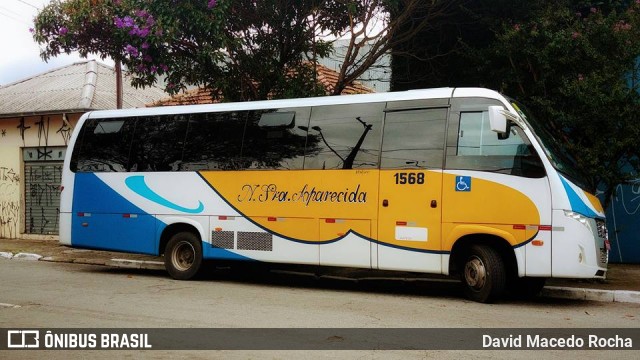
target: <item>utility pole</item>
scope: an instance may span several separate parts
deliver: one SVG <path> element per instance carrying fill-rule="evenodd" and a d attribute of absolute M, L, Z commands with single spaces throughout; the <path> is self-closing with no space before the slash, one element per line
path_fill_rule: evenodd
<path fill-rule="evenodd" d="M 118 109 L 122 109 L 123 104 L 122 91 L 123 91 L 122 84 L 122 67 L 120 59 L 116 59 L 115 62 L 116 87 L 116 108 Z"/>

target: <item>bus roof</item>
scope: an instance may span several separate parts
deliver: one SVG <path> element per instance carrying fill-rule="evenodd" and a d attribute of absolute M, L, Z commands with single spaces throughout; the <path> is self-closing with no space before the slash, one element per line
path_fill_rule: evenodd
<path fill-rule="evenodd" d="M 410 90 L 406 91 L 351 95 L 314 97 L 304 98 L 243 102 L 169 106 L 128 109 L 92 111 L 87 117 L 92 118 L 113 118 L 129 116 L 171 115 L 185 113 L 197 113 L 265 109 L 273 109 L 293 107 L 351 104 L 427 99 L 441 99 L 455 97 L 477 97 L 498 98 L 502 97 L 497 91 L 481 88 L 435 88 L 431 89 Z"/>

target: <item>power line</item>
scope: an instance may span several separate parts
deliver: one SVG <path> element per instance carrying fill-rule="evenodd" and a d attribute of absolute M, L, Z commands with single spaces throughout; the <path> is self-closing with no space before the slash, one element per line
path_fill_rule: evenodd
<path fill-rule="evenodd" d="M 9 8 L 2 6 L 0 6 L 0 10 L 2 10 L 9 13 L 14 16 L 21 17 L 22 15 Z"/>
<path fill-rule="evenodd" d="M 33 8 L 37 10 L 39 9 L 34 5 L 22 0 L 15 0 L 17 1 Z"/>
<path fill-rule="evenodd" d="M 0 10 L 0 15 L 3 15 L 8 18 L 26 25 L 28 26 L 33 25 L 28 23 L 27 22 L 16 17 L 12 15 L 5 13 L 1 11 Z"/>
<path fill-rule="evenodd" d="M 4 15 L 6 17 L 10 19 L 21 23 L 29 26 L 33 24 L 29 22 L 28 22 L 23 19 L 25 15 L 18 12 L 17 12 L 11 8 L 9 8 L 4 6 L 0 6 L 0 15 Z M 32 4 L 22 0 L 15 0 L 23 4 L 38 10 L 38 8 Z M 3 5 L 5 4 L 4 2 Z"/>
<path fill-rule="evenodd" d="M 0 6 L 0 15 L 4 15 L 6 17 L 10 19 L 21 23 L 29 26 L 33 24 L 31 23 L 30 23 L 24 20 L 23 19 L 25 15 L 18 12 L 17 12 L 11 8 L 6 7 L 4 6 Z M 33 5 L 22 0 L 16 0 L 21 3 L 31 7 L 37 10 L 37 9 L 38 8 Z M 3 3 L 3 5 L 5 4 L 7 3 Z"/>

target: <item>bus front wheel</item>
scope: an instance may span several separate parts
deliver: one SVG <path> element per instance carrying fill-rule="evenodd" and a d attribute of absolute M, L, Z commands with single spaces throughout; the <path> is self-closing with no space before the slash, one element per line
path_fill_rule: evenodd
<path fill-rule="evenodd" d="M 506 277 L 506 273 L 504 263 L 498 252 L 489 246 L 479 245 L 473 245 L 469 250 L 464 258 L 462 276 L 462 281 L 464 285 L 465 295 L 470 299 L 478 302 L 489 303 L 494 301 L 501 297 L 505 289 Z"/>
<path fill-rule="evenodd" d="M 202 245 L 198 237 L 191 232 L 178 232 L 172 236 L 165 247 L 164 260 L 166 269 L 172 278 L 179 280 L 188 280 L 194 278 L 198 273 L 202 264 Z"/>

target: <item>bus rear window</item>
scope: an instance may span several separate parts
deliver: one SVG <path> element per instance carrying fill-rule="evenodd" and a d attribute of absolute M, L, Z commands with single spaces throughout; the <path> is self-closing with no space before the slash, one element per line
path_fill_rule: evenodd
<path fill-rule="evenodd" d="M 119 118 L 117 119 L 91 119 L 87 120 L 79 136 L 80 141 L 76 145 L 74 149 L 72 158 L 71 169 L 80 172 L 116 172 L 129 171 L 129 157 L 132 137 L 135 129 L 136 118 Z"/>

